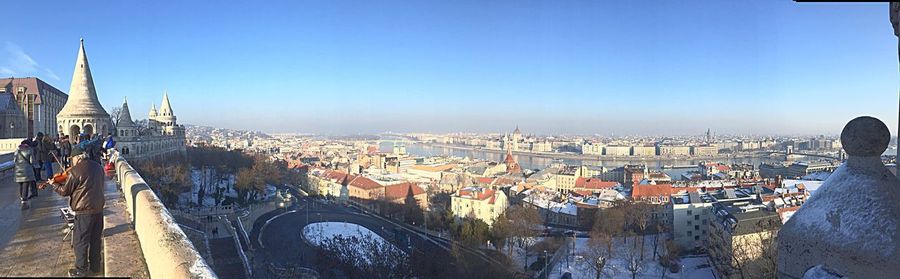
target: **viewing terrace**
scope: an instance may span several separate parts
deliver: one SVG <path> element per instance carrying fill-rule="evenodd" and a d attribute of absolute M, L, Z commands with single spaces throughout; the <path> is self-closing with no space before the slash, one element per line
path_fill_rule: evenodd
<path fill-rule="evenodd" d="M 218 278 L 196 250 L 169 212 L 127 161 L 114 154 L 115 172 L 108 179 L 105 185 L 106 204 L 104 213 L 103 256 L 103 274 L 97 275 L 138 278 Z M 39 191 L 39 196 L 30 201 L 30 206 L 23 210 L 18 200 L 18 186 L 13 179 L 12 153 L 0 155 L 0 226 L 0 277 L 19 276 L 58 277 L 67 275 L 68 270 L 74 266 L 71 234 L 67 234 L 68 230 L 60 209 L 68 206 L 68 198 L 60 196 L 48 189 Z"/>

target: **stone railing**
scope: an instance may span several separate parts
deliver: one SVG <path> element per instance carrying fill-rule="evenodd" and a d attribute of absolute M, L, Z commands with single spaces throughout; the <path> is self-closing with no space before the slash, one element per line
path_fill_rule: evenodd
<path fill-rule="evenodd" d="M 841 142 L 849 157 L 810 197 L 784 225 L 778 233 L 778 254 L 777 266 L 779 278 L 895 278 L 900 272 L 900 232 L 897 227 L 900 222 L 900 180 L 890 173 L 881 160 L 890 140 L 890 132 L 885 124 L 873 117 L 860 117 L 848 122 L 841 134 Z"/>
<path fill-rule="evenodd" d="M 0 152 L 6 153 L 7 152 L 14 152 L 25 138 L 10 138 L 8 139 L 0 139 Z"/>
<path fill-rule="evenodd" d="M 119 184 L 126 200 L 126 207 L 139 240 L 151 278 L 217 278 L 214 272 L 204 260 L 178 225 L 168 210 L 140 176 L 124 158 L 114 155 L 113 159 Z"/>

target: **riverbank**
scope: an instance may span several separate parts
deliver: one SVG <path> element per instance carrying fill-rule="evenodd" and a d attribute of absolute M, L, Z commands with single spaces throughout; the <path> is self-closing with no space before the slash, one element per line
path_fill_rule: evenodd
<path fill-rule="evenodd" d="M 716 156 L 620 156 L 591 155 L 548 152 L 513 151 L 513 155 L 524 155 L 528 156 L 552 159 L 561 159 L 591 161 L 648 161 L 671 160 L 675 161 L 696 160 L 708 160 L 712 161 L 721 160 L 744 159 L 757 158 L 765 158 L 769 157 L 770 152 L 759 152 L 735 155 L 736 154 L 728 154 Z M 418 143 L 416 144 L 427 145 L 432 147 L 484 152 L 498 154 L 503 154 L 507 151 L 496 149 L 477 148 L 472 146 L 432 143 Z"/>

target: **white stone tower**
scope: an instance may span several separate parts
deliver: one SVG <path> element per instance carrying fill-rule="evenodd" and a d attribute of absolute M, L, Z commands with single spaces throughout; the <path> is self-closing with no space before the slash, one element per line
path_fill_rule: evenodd
<path fill-rule="evenodd" d="M 176 126 L 176 117 L 172 111 L 168 96 L 167 91 L 165 91 L 158 115 L 156 118 L 159 123 L 164 126 Z"/>
<path fill-rule="evenodd" d="M 102 134 L 109 131 L 113 128 L 109 114 L 104 109 L 99 102 L 90 70 L 82 38 L 70 87 L 68 100 L 60 112 L 57 116 L 57 122 L 59 130 L 69 135 L 72 141 L 77 141 L 77 134 L 84 133 L 92 136 L 95 134 Z"/>
<path fill-rule="evenodd" d="M 148 125 L 150 129 L 157 129 L 159 125 L 156 119 L 158 116 L 158 112 L 156 108 L 155 104 L 151 104 L 151 107 L 148 116 Z"/>
<path fill-rule="evenodd" d="M 119 121 L 117 124 L 118 136 L 124 138 L 133 137 L 138 136 L 137 128 L 130 115 L 130 112 L 126 98 L 121 109 L 119 117 Z"/>

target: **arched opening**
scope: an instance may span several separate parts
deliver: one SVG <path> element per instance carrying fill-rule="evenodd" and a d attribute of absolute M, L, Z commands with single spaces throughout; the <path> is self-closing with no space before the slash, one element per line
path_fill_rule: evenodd
<path fill-rule="evenodd" d="M 72 125 L 69 130 L 70 140 L 71 141 L 75 142 L 78 140 L 78 136 L 81 132 L 81 131 L 78 125 Z"/>
<path fill-rule="evenodd" d="M 84 125 L 83 131 L 87 136 L 89 139 L 94 137 L 93 136 L 94 132 L 93 127 L 91 124 L 88 124 Z"/>

